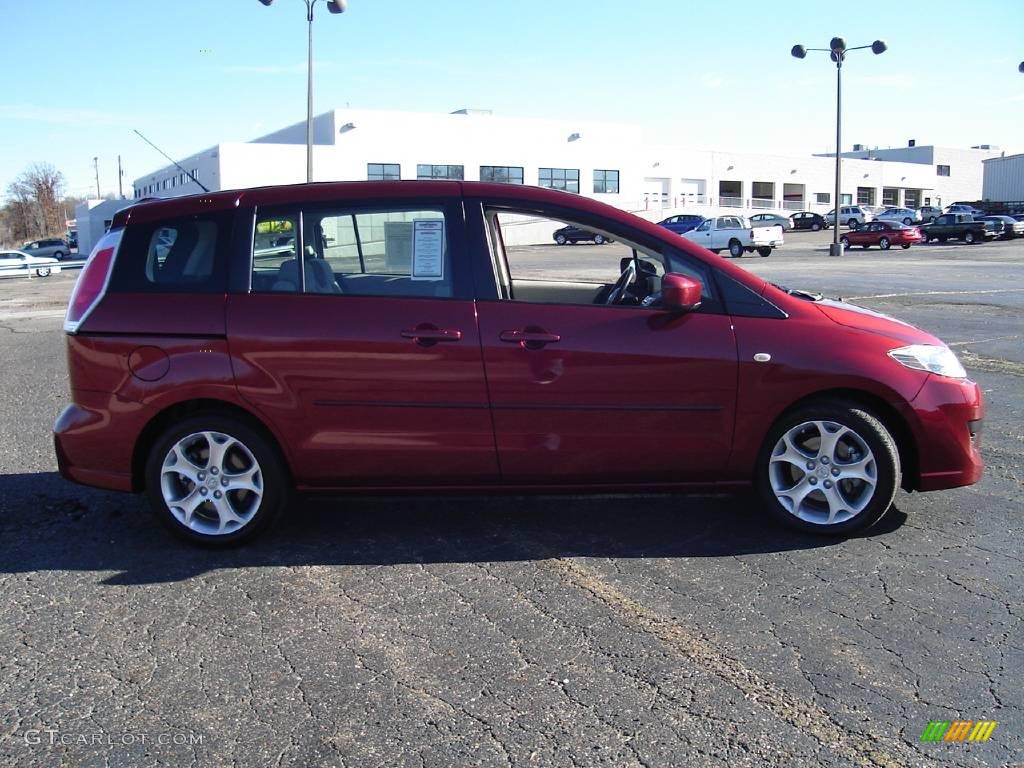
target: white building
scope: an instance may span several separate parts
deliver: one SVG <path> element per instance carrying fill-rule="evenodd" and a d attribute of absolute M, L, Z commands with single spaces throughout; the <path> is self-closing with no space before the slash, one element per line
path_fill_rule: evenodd
<path fill-rule="evenodd" d="M 113 200 L 89 199 L 75 207 L 75 217 L 78 235 L 78 254 L 88 254 L 109 228 L 114 215 L 119 210 L 133 204 L 132 200 L 117 199 Z"/>
<path fill-rule="evenodd" d="M 686 148 L 684 138 L 672 145 L 646 144 L 639 126 L 606 122 L 499 117 L 484 110 L 460 110 L 446 115 L 390 111 L 335 109 L 314 118 L 314 180 L 343 180 L 445 178 L 506 181 L 566 189 L 656 218 L 673 208 L 705 213 L 725 208 L 751 212 L 759 210 L 829 210 L 833 207 L 834 159 L 827 156 L 736 153 Z M 977 199 L 981 196 L 983 151 L 921 147 L 901 157 L 867 157 L 865 152 L 843 162 L 842 203 L 915 206 Z M 134 197 L 164 197 L 201 192 L 189 173 L 211 190 L 304 182 L 306 127 L 303 121 L 247 143 L 223 143 L 180 161 L 187 174 L 171 165 L 134 181 Z M 935 162 L 945 163 L 948 175 L 936 170 Z"/>
<path fill-rule="evenodd" d="M 903 164 L 919 164 L 927 167 L 932 177 L 930 181 L 935 190 L 935 197 L 932 204 L 942 207 L 958 201 L 970 202 L 982 200 L 983 174 L 983 162 L 1000 156 L 1000 149 L 987 145 L 979 145 L 968 149 L 939 147 L 928 145 L 918 145 L 911 139 L 906 147 L 892 148 L 869 148 L 854 144 L 854 151 L 842 153 L 844 158 L 854 158 Z M 887 204 L 883 190 L 882 206 Z"/>
<path fill-rule="evenodd" d="M 988 201 L 1005 202 L 1019 202 L 1024 201 L 1024 153 L 1002 157 L 998 157 L 985 160 L 983 164 L 983 199 Z"/>

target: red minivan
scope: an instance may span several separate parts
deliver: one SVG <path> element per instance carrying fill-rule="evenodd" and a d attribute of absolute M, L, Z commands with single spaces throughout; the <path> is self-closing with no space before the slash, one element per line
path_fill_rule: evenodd
<path fill-rule="evenodd" d="M 824 300 L 767 283 L 656 224 L 578 195 L 515 185 L 446 181 L 313 184 L 222 192 L 136 204 L 120 212 L 89 258 L 70 299 L 65 324 L 72 403 L 57 419 L 54 431 L 59 470 L 68 479 L 102 488 L 145 493 L 161 521 L 195 543 L 226 544 L 248 539 L 278 517 L 292 492 L 618 492 L 756 486 L 768 512 L 798 529 L 843 534 L 874 524 L 891 505 L 897 488 L 926 491 L 972 484 L 981 477 L 982 396 L 951 351 L 938 339 L 912 326 L 841 301 Z M 558 248 L 551 233 L 568 224 L 601 234 L 608 242 L 600 247 Z"/>

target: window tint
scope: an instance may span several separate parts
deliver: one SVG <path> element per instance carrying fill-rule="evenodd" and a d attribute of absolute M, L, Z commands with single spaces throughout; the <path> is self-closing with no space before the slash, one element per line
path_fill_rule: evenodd
<path fill-rule="evenodd" d="M 298 250 L 299 224 L 297 215 L 262 215 L 257 218 L 253 243 L 252 286 L 254 291 L 296 291 L 298 287 L 296 279 L 286 280 L 281 267 L 288 260 L 294 264 Z"/>
<path fill-rule="evenodd" d="M 152 223 L 129 226 L 119 248 L 111 281 L 111 290 L 138 292 L 221 292 L 225 290 L 226 257 L 230 225 L 230 214 L 217 216 L 195 216 L 157 223 Z"/>

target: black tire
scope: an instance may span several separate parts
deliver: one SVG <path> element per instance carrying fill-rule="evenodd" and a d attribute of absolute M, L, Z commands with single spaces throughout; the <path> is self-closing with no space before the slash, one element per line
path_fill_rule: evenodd
<path fill-rule="evenodd" d="M 207 547 L 229 547 L 247 541 L 264 531 L 277 519 L 289 500 L 291 480 L 284 459 L 274 442 L 262 432 L 235 418 L 211 412 L 194 416 L 171 425 L 156 440 L 150 450 L 145 467 L 145 495 L 154 514 L 173 534 L 189 542 Z M 213 513 L 207 508 L 214 500 L 204 501 L 193 514 L 197 519 L 194 527 L 190 527 L 177 517 L 165 501 L 162 484 L 164 463 L 173 447 L 191 436 L 206 432 L 221 433 L 237 440 L 257 462 L 263 493 L 251 510 L 245 513 L 246 522 L 234 530 L 223 533 L 207 533 L 195 528 L 212 527 Z M 225 500 L 232 499 L 232 506 L 252 501 L 248 491 L 232 491 L 229 484 L 224 493 Z M 180 475 L 177 480 L 169 478 L 167 482 L 178 485 L 174 490 L 184 494 L 203 485 L 184 480 Z M 205 481 L 217 494 L 219 490 L 212 471 Z M 203 445 L 203 440 L 198 438 L 195 445 Z M 240 468 L 245 468 L 244 462 L 239 462 Z"/>
<path fill-rule="evenodd" d="M 879 241 L 879 247 L 883 250 L 888 250 L 891 246 L 890 240 L 886 237 L 882 237 Z"/>
<path fill-rule="evenodd" d="M 852 218 L 848 220 L 847 225 L 849 229 L 854 229 L 857 225 L 858 223 L 856 219 Z"/>
<path fill-rule="evenodd" d="M 741 258 L 744 252 L 744 249 L 740 241 L 733 239 L 728 244 L 729 255 L 734 258 Z"/>
<path fill-rule="evenodd" d="M 927 243 L 930 241 L 930 237 L 928 233 L 924 231 L 921 231 L 922 238 L 921 241 L 922 244 Z"/>
<path fill-rule="evenodd" d="M 911 244 L 907 243 L 905 244 L 903 244 L 900 246 L 904 249 L 909 249 L 911 246 Z"/>
<path fill-rule="evenodd" d="M 976 236 L 972 231 L 968 231 L 963 234 L 963 239 L 966 244 L 974 244 L 976 241 Z"/>
<path fill-rule="evenodd" d="M 937 238 L 939 243 L 944 243 L 948 240 L 946 236 L 940 236 Z"/>
<path fill-rule="evenodd" d="M 65 255 L 62 251 L 58 251 L 53 254 L 53 257 L 61 261 L 64 257 Z"/>
<path fill-rule="evenodd" d="M 812 232 L 813 231 L 818 231 L 821 229 L 821 225 L 816 222 L 811 225 Z"/>
<path fill-rule="evenodd" d="M 770 256 L 772 252 L 772 248 L 768 246 L 761 246 L 756 249 L 758 254 L 762 257 L 766 257 Z"/>
<path fill-rule="evenodd" d="M 600 234 L 596 234 L 594 238 L 595 244 L 600 245 L 605 244 L 606 240 L 604 236 Z"/>
<path fill-rule="evenodd" d="M 776 519 L 785 525 L 798 530 L 827 535 L 844 535 L 865 529 L 876 523 L 890 508 L 900 485 L 901 469 L 898 449 L 894 439 L 883 423 L 872 413 L 858 404 L 843 399 L 822 399 L 786 413 L 773 426 L 765 440 L 757 462 L 755 484 L 762 501 Z M 827 520 L 803 519 L 786 508 L 776 495 L 771 483 L 788 483 L 787 471 L 792 475 L 791 465 L 782 461 L 771 467 L 772 454 L 784 434 L 810 422 L 830 422 L 849 429 L 873 454 L 875 481 L 873 489 L 857 480 L 844 480 L 845 485 L 836 484 L 835 489 L 842 500 L 849 502 L 859 488 L 863 498 L 856 499 L 865 506 L 845 520 L 828 524 Z M 793 479 L 794 486 L 805 477 L 816 481 L 819 476 L 822 483 L 831 482 L 829 472 L 833 468 L 841 468 L 842 463 L 825 464 L 821 462 L 813 473 L 805 469 L 803 477 Z M 806 495 L 811 502 L 807 511 L 813 519 L 818 517 L 815 506 L 823 503 L 815 498 L 815 489 Z M 823 494 L 822 486 L 816 486 L 816 493 Z"/>
<path fill-rule="evenodd" d="M 903 222 L 904 225 L 910 226 L 913 222 L 913 220 L 909 217 L 904 217 Z"/>
<path fill-rule="evenodd" d="M 840 238 L 840 242 L 844 250 L 848 250 L 850 247 L 850 240 L 844 236 Z"/>
<path fill-rule="evenodd" d="M 566 237 L 561 234 L 557 234 L 554 239 L 557 245 L 564 245 L 568 242 Z"/>
<path fill-rule="evenodd" d="M 51 269 L 48 267 L 42 267 L 36 269 L 37 276 L 42 277 L 48 277 L 51 273 Z"/>

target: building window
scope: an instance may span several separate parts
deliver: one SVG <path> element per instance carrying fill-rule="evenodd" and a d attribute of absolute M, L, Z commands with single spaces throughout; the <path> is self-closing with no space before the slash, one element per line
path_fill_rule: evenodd
<path fill-rule="evenodd" d="M 950 176 L 950 165 L 937 165 L 937 176 Z"/>
<path fill-rule="evenodd" d="M 594 193 L 619 194 L 619 170 L 594 170 L 593 189 Z"/>
<path fill-rule="evenodd" d="M 400 164 L 367 163 L 367 179 L 371 181 L 379 181 L 400 180 Z"/>
<path fill-rule="evenodd" d="M 831 204 L 831 193 L 815 193 L 816 203 L 819 204 Z"/>
<path fill-rule="evenodd" d="M 417 179 L 423 180 L 428 179 L 439 179 L 464 180 L 464 166 L 460 165 L 445 165 L 417 164 Z"/>
<path fill-rule="evenodd" d="M 539 186 L 562 190 L 575 193 L 579 193 L 579 169 L 539 168 L 538 181 Z"/>
<path fill-rule="evenodd" d="M 487 166 L 480 166 L 480 181 L 485 182 L 506 183 L 522 185 L 524 183 L 523 168 L 519 167 Z"/>
<path fill-rule="evenodd" d="M 849 193 L 842 193 L 840 196 L 840 205 L 850 205 L 852 202 L 852 195 Z"/>
<path fill-rule="evenodd" d="M 882 197 L 882 205 L 888 207 L 894 207 L 898 205 L 898 190 L 894 188 L 883 188 Z"/>
<path fill-rule="evenodd" d="M 858 205 L 874 205 L 875 201 L 875 188 L 871 187 L 857 187 L 857 201 Z"/>

